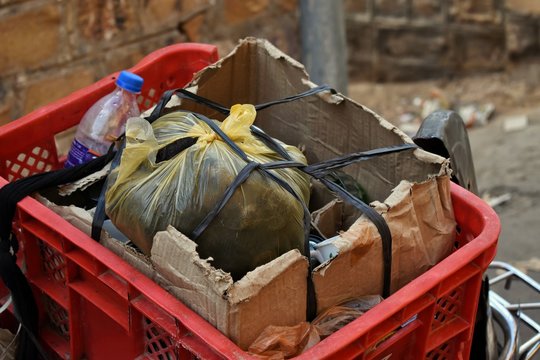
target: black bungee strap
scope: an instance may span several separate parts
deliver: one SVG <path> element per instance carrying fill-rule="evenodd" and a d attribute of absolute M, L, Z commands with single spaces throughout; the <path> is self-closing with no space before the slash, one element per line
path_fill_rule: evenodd
<path fill-rule="evenodd" d="M 22 355 L 21 359 L 34 359 L 40 356 L 41 350 L 35 338 L 37 331 L 37 307 L 27 280 L 16 264 L 16 254 L 18 250 L 18 241 L 11 233 L 11 222 L 14 216 L 17 202 L 26 196 L 47 187 L 73 182 L 98 171 L 113 159 L 115 153 L 109 150 L 109 153 L 80 166 L 35 175 L 15 181 L 0 189 L 0 270 L 2 278 L 12 293 L 14 304 L 24 330 L 21 339 L 21 345 L 18 349 Z M 307 166 L 294 162 L 282 146 L 256 126 L 251 126 L 251 132 L 270 148 L 281 156 L 285 160 L 264 164 L 253 163 L 241 149 L 221 131 L 215 123 L 199 114 L 194 114 L 212 128 L 247 164 L 227 190 L 212 212 L 204 219 L 194 232 L 195 238 L 201 234 L 211 221 L 226 204 L 230 194 L 255 170 L 263 172 L 299 200 L 304 209 L 304 226 L 307 240 L 309 232 L 309 212 L 306 205 L 288 184 L 271 172 L 270 170 L 291 167 L 303 171 L 317 179 L 365 214 L 375 225 L 380 233 L 383 246 L 384 272 L 383 297 L 389 296 L 391 275 L 391 234 L 383 217 L 369 206 L 352 195 L 342 187 L 325 178 L 328 171 L 373 157 L 414 148 L 413 144 L 405 144 L 353 154 Z M 155 109 L 147 119 L 151 122 L 157 119 L 174 93 L 179 94 L 184 98 L 194 100 L 226 115 L 230 109 L 182 89 L 166 91 Z M 104 196 L 107 186 L 103 187 L 93 224 L 92 237 L 99 241 L 102 223 L 106 218 Z M 274 105 L 288 102 L 323 91 L 332 91 L 328 86 L 321 86 L 299 94 L 255 106 L 258 111 Z M 315 296 L 311 276 L 308 276 L 308 319 L 312 319 L 316 312 Z M 304 252 L 309 255 L 309 244 L 306 239 Z M 120 152 L 116 152 L 115 164 L 120 162 Z"/>
<path fill-rule="evenodd" d="M 290 167 L 296 168 L 319 180 L 344 200 L 354 206 L 368 217 L 376 227 L 381 237 L 383 248 L 384 271 L 383 280 L 383 297 L 389 297 L 391 289 L 392 241 L 390 229 L 382 216 L 371 207 L 351 194 L 347 190 L 325 178 L 332 170 L 375 157 L 407 150 L 416 149 L 416 144 L 402 144 L 350 154 L 311 165 L 306 165 L 292 162 L 291 158 L 284 148 L 276 141 L 255 125 L 251 126 L 251 132 L 262 141 L 271 149 L 283 157 L 284 161 L 278 163 L 255 164 L 247 158 L 247 156 L 213 121 L 198 113 L 191 113 L 204 122 L 229 145 L 238 156 L 246 161 L 247 165 L 229 186 L 212 211 L 204 218 L 191 235 L 196 240 L 224 207 L 238 186 L 244 182 L 252 171 L 260 171 L 272 177 L 276 182 L 277 177 L 267 170 L 272 169 Z M 163 99 L 146 120 L 152 122 L 159 118 L 166 105 L 174 94 L 184 99 L 189 99 L 215 110 L 225 115 L 229 115 L 229 108 L 183 89 L 178 89 L 166 92 Z M 324 84 L 300 94 L 254 106 L 258 110 L 266 109 L 271 106 L 292 101 L 324 91 L 336 92 Z M 296 194 L 278 181 L 281 185 L 297 199 L 301 200 Z"/>

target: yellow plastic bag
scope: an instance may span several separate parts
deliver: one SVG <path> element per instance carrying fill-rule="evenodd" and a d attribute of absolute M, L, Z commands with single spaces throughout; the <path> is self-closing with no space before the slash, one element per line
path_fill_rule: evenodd
<path fill-rule="evenodd" d="M 113 223 L 145 253 L 149 255 L 154 234 L 171 224 L 188 237 L 205 216 L 211 211 L 246 163 L 204 122 L 191 113 L 175 112 L 161 117 L 151 125 L 142 118 L 129 118 L 126 129 L 126 144 L 119 167 L 111 173 L 110 186 L 106 195 L 106 211 Z M 298 249 L 303 253 L 304 233 L 302 204 L 288 192 L 262 172 L 255 170 L 235 191 L 223 209 L 196 241 L 201 258 L 212 257 L 214 266 L 230 272 L 236 280 L 256 267 L 265 263 L 292 249 Z M 253 162 L 268 163 L 283 159 L 251 133 L 250 128 L 257 116 L 253 105 L 234 105 L 229 116 L 222 122 L 213 120 L 221 129 Z M 286 182 L 305 203 L 309 203 L 309 179 L 303 172 L 293 168 L 269 170 Z M 192 138 L 194 144 L 167 160 L 159 162 L 155 159 L 159 150 L 180 140 Z M 306 164 L 306 159 L 298 149 L 280 142 L 295 162 Z"/>

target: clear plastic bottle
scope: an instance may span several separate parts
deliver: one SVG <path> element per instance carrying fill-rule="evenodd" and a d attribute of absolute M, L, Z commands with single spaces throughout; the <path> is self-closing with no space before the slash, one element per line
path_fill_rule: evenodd
<path fill-rule="evenodd" d="M 97 157 L 106 153 L 113 142 L 124 132 L 127 118 L 139 116 L 140 113 L 136 99 L 137 95 L 142 88 L 143 80 L 140 76 L 126 71 L 122 71 L 116 81 L 117 86 L 115 90 L 95 103 L 84 115 L 77 129 L 76 134 L 66 161 L 65 167 L 72 167 L 89 161 Z"/>

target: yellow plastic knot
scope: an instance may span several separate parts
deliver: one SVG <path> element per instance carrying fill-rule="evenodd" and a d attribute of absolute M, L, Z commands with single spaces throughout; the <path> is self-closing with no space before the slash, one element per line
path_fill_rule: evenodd
<path fill-rule="evenodd" d="M 212 132 L 213 133 L 207 133 L 203 135 L 200 136 L 197 141 L 200 142 L 210 143 L 218 139 L 218 135 L 217 134 Z"/>
<path fill-rule="evenodd" d="M 252 138 L 250 127 L 254 123 L 256 116 L 256 111 L 254 106 L 250 104 L 236 104 L 231 107 L 230 114 L 223 122 L 220 127 L 226 135 L 230 137 L 234 141 L 241 141 L 247 138 Z"/>

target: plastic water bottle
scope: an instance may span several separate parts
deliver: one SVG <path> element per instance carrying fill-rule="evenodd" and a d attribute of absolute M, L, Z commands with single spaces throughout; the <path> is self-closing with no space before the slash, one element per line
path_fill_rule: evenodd
<path fill-rule="evenodd" d="M 136 100 L 137 94 L 142 89 L 143 80 L 140 76 L 126 71 L 122 71 L 116 81 L 117 87 L 113 92 L 102 98 L 97 102 L 86 112 L 77 129 L 76 134 L 66 161 L 65 167 L 71 167 L 85 163 L 107 152 L 111 145 L 125 130 L 125 125 L 128 118 L 139 116 L 140 112 Z"/>

